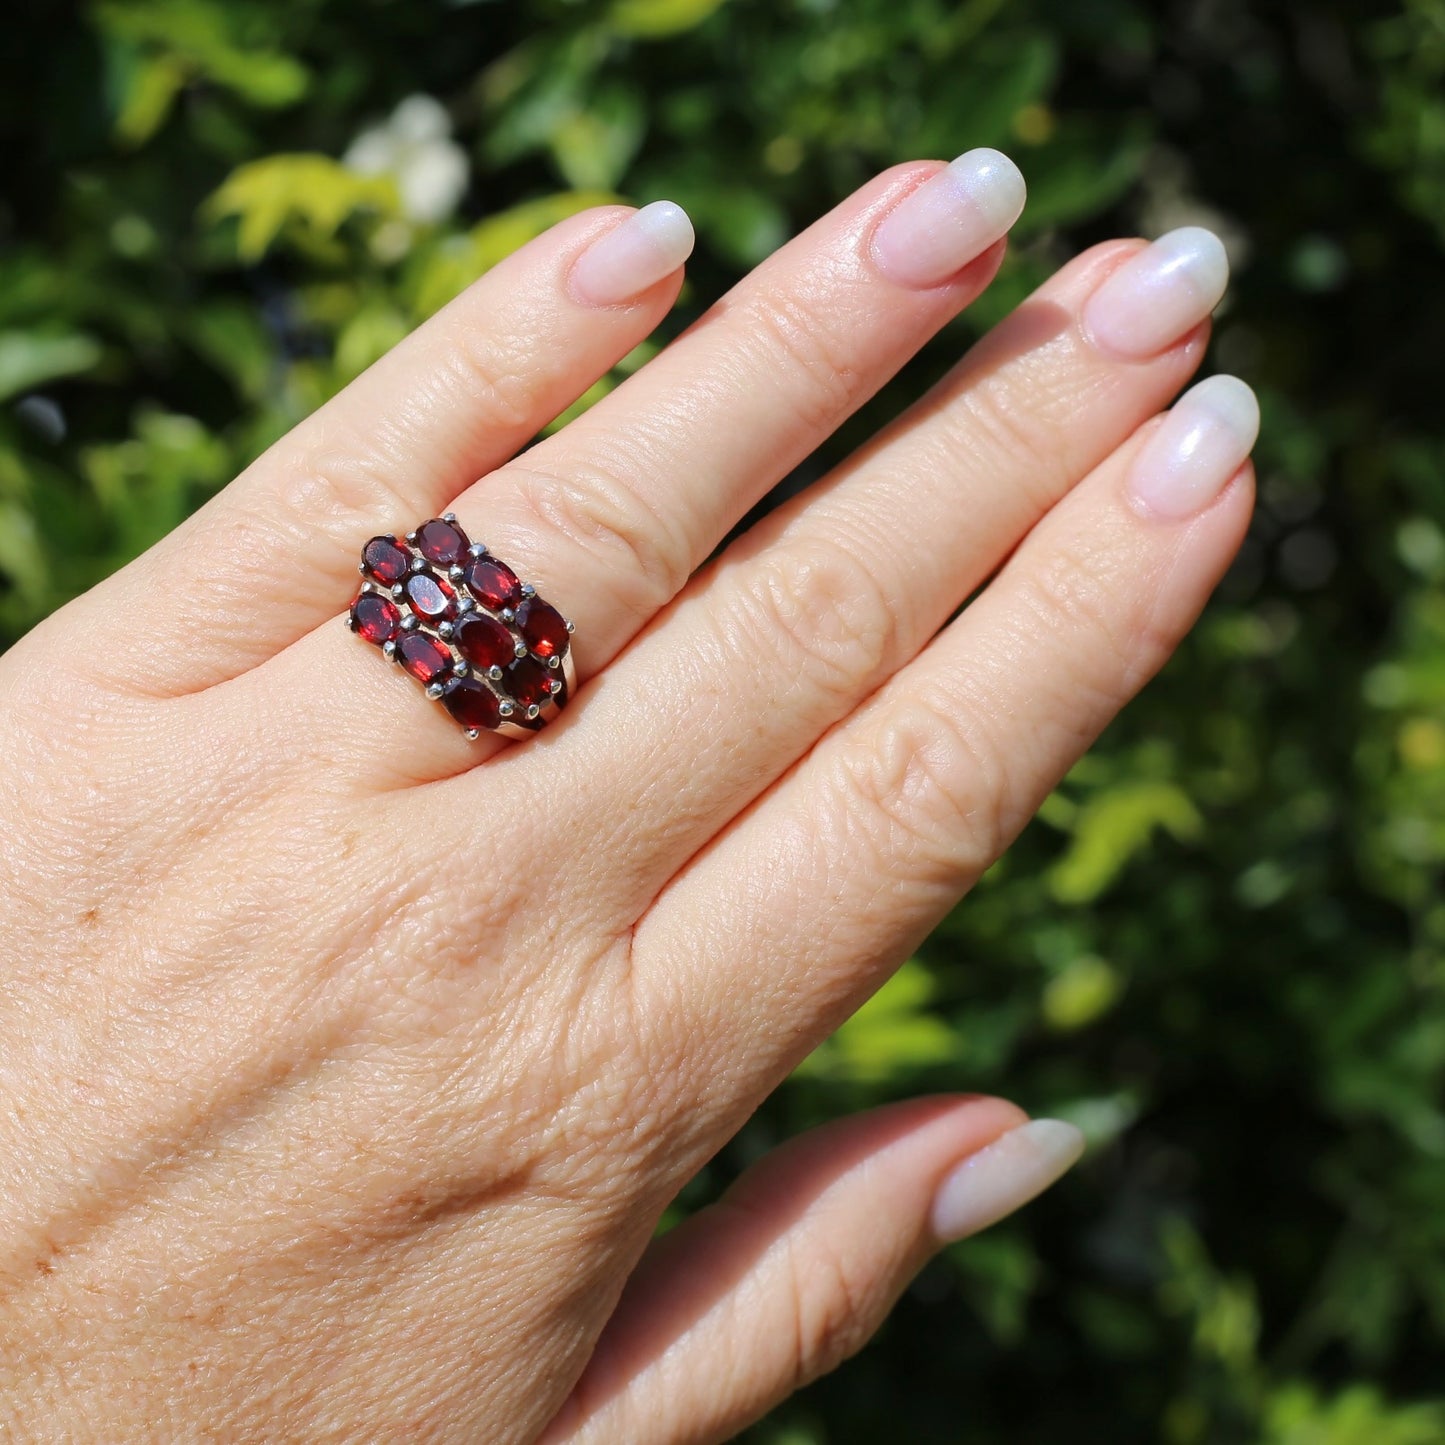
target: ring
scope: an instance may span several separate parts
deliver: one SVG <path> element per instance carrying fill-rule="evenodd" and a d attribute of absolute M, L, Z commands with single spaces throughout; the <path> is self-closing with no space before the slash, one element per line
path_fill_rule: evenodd
<path fill-rule="evenodd" d="M 451 511 L 404 535 L 373 536 L 364 546 L 359 569 L 364 580 L 346 619 L 352 631 L 375 646 L 423 685 L 428 697 L 439 702 L 472 740 L 487 732 L 521 738 L 537 732 L 564 707 L 576 683 L 570 641 L 574 626 L 483 544 L 471 542 Z"/>

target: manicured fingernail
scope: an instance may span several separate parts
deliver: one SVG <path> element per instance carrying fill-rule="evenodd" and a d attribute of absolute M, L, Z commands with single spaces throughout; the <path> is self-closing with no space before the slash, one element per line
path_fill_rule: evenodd
<path fill-rule="evenodd" d="M 949 279 L 1007 232 L 1023 211 L 1026 194 L 1025 180 L 1011 159 L 996 150 L 980 148 L 961 155 L 899 203 L 876 228 L 872 245 L 875 263 L 888 279 L 910 287 L 927 288 Z"/>
<path fill-rule="evenodd" d="M 1040 1194 L 1071 1168 L 1084 1152 L 1084 1137 L 1075 1126 L 1058 1120 L 1038 1119 L 1010 1131 L 968 1158 L 943 1180 L 934 1198 L 931 1220 L 934 1236 L 945 1241 L 957 1240 L 988 1227 Z"/>
<path fill-rule="evenodd" d="M 609 305 L 630 300 L 678 268 L 690 256 L 694 243 L 694 230 L 684 210 L 674 202 L 661 200 L 646 204 L 593 243 L 576 261 L 569 280 L 574 296 L 588 305 Z"/>
<path fill-rule="evenodd" d="M 1215 499 L 1251 452 L 1258 435 L 1261 414 L 1252 388 L 1234 376 L 1220 375 L 1206 379 L 1189 390 L 1177 402 L 1132 463 L 1128 484 L 1133 499 L 1147 512 L 1172 520 L 1192 516 Z"/>
<path fill-rule="evenodd" d="M 1222 242 L 1212 232 L 1198 227 L 1185 227 L 1165 234 L 1113 273 L 1086 302 L 1082 315 L 1085 328 L 1098 348 L 1126 359 L 1139 360 L 1158 354 L 1206 318 L 1223 297 L 1229 278 L 1228 260 Z"/>

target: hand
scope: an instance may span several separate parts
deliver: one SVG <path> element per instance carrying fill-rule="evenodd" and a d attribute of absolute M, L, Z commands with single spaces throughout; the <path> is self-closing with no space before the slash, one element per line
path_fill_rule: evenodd
<path fill-rule="evenodd" d="M 675 299 L 691 232 L 673 207 L 592 209 L 520 249 L 277 445 L 159 546 L 40 626 L 0 661 L 3 720 L 0 1047 L 0 1420 L 15 1439 L 700 1441 L 726 1436 L 863 1341 L 930 1249 L 1005 1212 L 1068 1166 L 1075 1136 L 996 1100 L 934 1099 L 881 1111 L 798 1141 L 649 1251 L 659 1212 L 779 1080 L 886 977 L 1017 833 L 1051 787 L 1187 630 L 1239 544 L 1251 506 L 1254 403 L 1242 383 L 1217 378 L 1156 418 L 1198 365 L 1225 274 L 1219 244 L 1202 232 L 1100 246 L 1069 265 L 879 437 L 703 566 L 731 525 L 990 281 L 1023 193 L 1011 164 L 985 152 L 888 170 L 772 257 L 615 393 L 513 460 L 517 449 L 653 328 Z M 574 620 L 579 689 L 558 721 L 519 744 L 464 733 L 344 625 L 362 543 L 454 507 L 464 525 Z"/>

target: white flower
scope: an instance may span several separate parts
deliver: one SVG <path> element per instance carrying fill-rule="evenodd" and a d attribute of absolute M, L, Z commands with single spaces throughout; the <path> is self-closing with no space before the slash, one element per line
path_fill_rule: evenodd
<path fill-rule="evenodd" d="M 341 161 L 347 168 L 363 175 L 390 175 L 396 180 L 403 214 L 416 223 L 435 223 L 453 213 L 468 184 L 468 160 L 465 151 L 451 137 L 451 121 L 444 107 L 434 97 L 418 94 L 400 101 L 387 121 L 358 133 Z"/>

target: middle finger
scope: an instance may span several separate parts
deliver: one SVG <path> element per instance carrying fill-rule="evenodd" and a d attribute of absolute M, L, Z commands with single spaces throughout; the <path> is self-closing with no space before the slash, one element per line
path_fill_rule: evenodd
<path fill-rule="evenodd" d="M 580 682 L 599 670 L 682 585 L 737 519 L 898 369 L 915 349 L 984 287 L 1002 255 L 998 243 L 1023 207 L 1023 182 L 1014 165 L 996 151 L 969 152 L 948 166 L 912 162 L 886 171 L 762 264 L 655 359 L 573 423 L 477 483 L 453 503 L 459 522 L 576 624 L 573 648 Z M 488 735 L 470 743 L 441 709 L 420 703 L 416 684 L 378 668 L 378 660 L 334 619 L 231 686 L 316 707 L 313 720 L 288 712 L 287 728 L 325 736 L 339 765 L 382 789 L 448 775 L 483 760 L 501 741 Z M 424 520 L 398 518 L 398 532 Z"/>

